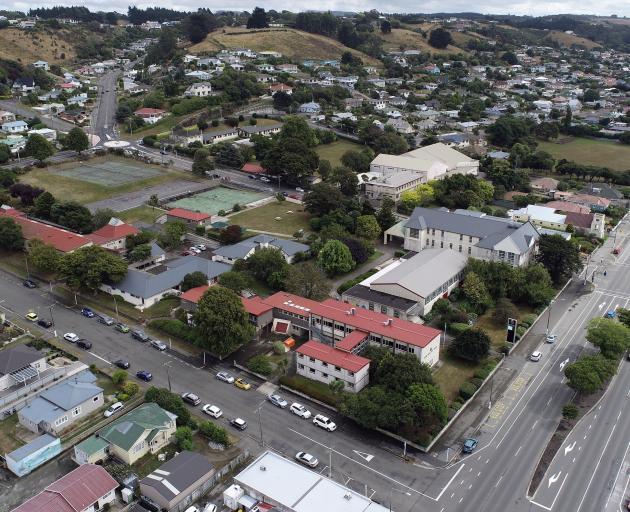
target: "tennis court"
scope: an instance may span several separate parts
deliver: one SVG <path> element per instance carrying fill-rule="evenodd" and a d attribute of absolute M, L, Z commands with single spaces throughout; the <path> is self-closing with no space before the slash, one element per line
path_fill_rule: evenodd
<path fill-rule="evenodd" d="M 169 203 L 167 206 L 172 207 L 181 207 L 192 211 L 196 211 L 215 215 L 222 210 L 230 210 L 234 204 L 245 205 L 269 196 L 269 194 L 264 193 L 240 190 L 236 190 L 223 187 L 219 187 L 212 190 L 204 192 Z"/>
<path fill-rule="evenodd" d="M 112 161 L 102 161 L 104 162 L 84 163 L 74 167 L 53 171 L 54 174 L 65 177 L 88 182 L 107 187 L 115 187 L 128 184 L 142 180 L 155 177 L 161 174 L 160 170 L 143 165 L 124 162 Z"/>

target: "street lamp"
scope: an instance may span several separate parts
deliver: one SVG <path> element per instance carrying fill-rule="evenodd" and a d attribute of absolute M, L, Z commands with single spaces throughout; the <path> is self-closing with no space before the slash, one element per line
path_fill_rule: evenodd
<path fill-rule="evenodd" d="M 258 414 L 259 427 L 260 435 L 260 443 L 261 447 L 264 446 L 263 431 L 261 415 L 261 411 L 264 406 L 265 402 L 264 402 L 256 409 L 256 413 Z"/>
<path fill-rule="evenodd" d="M 393 492 L 395 491 L 400 494 L 403 494 L 407 496 L 411 496 L 411 493 L 408 492 L 401 489 L 398 489 L 394 487 L 390 487 L 389 498 L 389 512 L 392 512 L 392 506 Z"/>

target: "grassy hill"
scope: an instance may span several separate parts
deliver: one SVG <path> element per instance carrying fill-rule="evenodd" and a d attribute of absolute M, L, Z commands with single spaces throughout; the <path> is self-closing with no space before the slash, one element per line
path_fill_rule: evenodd
<path fill-rule="evenodd" d="M 29 31 L 7 28 L 0 31 L 0 58 L 14 60 L 26 65 L 39 60 L 44 60 L 50 63 L 62 63 L 73 60 L 76 54 L 76 42 L 72 42 L 72 31 L 64 29 L 57 30 L 53 32 L 43 31 Z"/>
<path fill-rule="evenodd" d="M 561 45 L 566 47 L 570 47 L 573 45 L 579 45 L 583 46 L 588 49 L 597 48 L 602 47 L 597 43 L 585 38 L 570 34 L 560 31 L 550 31 L 548 37 L 552 40 L 559 43 Z"/>
<path fill-rule="evenodd" d="M 392 29 L 391 33 L 387 34 L 378 34 L 384 42 L 383 49 L 397 51 L 402 47 L 406 49 L 416 49 L 433 54 L 450 54 L 463 52 L 463 49 L 450 45 L 445 49 L 435 49 L 428 44 L 427 39 L 424 39 L 420 33 L 407 29 L 402 28 L 400 29 Z"/>
<path fill-rule="evenodd" d="M 361 52 L 353 50 L 330 38 L 289 28 L 267 29 L 258 30 L 254 29 L 227 28 L 209 34 L 205 40 L 188 48 L 188 51 L 195 53 L 214 52 L 222 49 L 241 48 L 249 48 L 255 51 L 276 51 L 281 53 L 285 56 L 294 59 L 339 59 L 344 52 L 349 51 L 362 59 L 365 64 L 378 64 L 378 61 Z"/>

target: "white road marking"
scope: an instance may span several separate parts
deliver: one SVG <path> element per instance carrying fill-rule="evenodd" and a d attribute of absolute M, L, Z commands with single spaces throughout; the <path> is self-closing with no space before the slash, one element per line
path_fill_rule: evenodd
<path fill-rule="evenodd" d="M 112 364 L 111 362 L 96 354 L 92 352 L 89 352 L 91 355 L 105 362 L 110 365 Z"/>
<path fill-rule="evenodd" d="M 520 445 L 514 456 L 516 456 L 514 457 L 518 456 L 519 453 L 522 448 L 522 444 L 521 447 Z"/>
<path fill-rule="evenodd" d="M 561 371 L 563 370 L 564 366 L 570 362 L 570 360 L 568 357 L 567 359 L 561 362 L 559 366 Z"/>
<path fill-rule="evenodd" d="M 575 448 L 576 442 L 575 440 L 572 444 L 566 446 L 564 450 L 564 454 L 565 456 Z"/>
<path fill-rule="evenodd" d="M 551 476 L 548 480 L 548 488 L 550 488 L 552 484 L 554 484 L 560 477 L 562 473 L 562 471 L 559 471 L 559 472 Z"/>
<path fill-rule="evenodd" d="M 495 488 L 498 487 L 499 484 L 503 477 L 503 475 L 501 475 L 494 486 Z"/>
<path fill-rule="evenodd" d="M 367 453 L 355 450 L 353 450 L 354 453 L 358 455 L 365 460 L 367 461 L 365 462 L 370 462 L 374 457 L 375 456 L 368 453 Z"/>
<path fill-rule="evenodd" d="M 441 497 L 446 490 L 464 467 L 465 464 L 462 464 L 455 474 L 452 477 L 436 498 L 431 498 L 435 501 L 439 501 Z"/>
<path fill-rule="evenodd" d="M 557 499 L 561 491 L 568 476 L 568 472 L 564 478 L 556 495 L 550 507 L 548 507 L 532 500 L 529 500 L 531 503 L 544 509 L 548 511 L 551 511 L 554 506 Z"/>
<path fill-rule="evenodd" d="M 539 420 L 536 420 L 533 425 L 532 424 L 531 430 L 533 430 L 537 424 Z"/>

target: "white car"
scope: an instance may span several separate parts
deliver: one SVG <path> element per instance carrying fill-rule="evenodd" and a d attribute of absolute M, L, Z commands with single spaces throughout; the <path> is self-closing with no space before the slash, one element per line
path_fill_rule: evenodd
<path fill-rule="evenodd" d="M 298 403 L 293 403 L 290 407 L 290 411 L 294 414 L 300 417 L 306 419 L 308 419 L 312 416 L 311 412 L 302 405 Z"/>
<path fill-rule="evenodd" d="M 190 506 L 183 512 L 200 512 L 200 510 L 195 506 Z"/>
<path fill-rule="evenodd" d="M 534 351 L 530 356 L 530 360 L 534 362 L 537 362 L 541 360 L 542 354 L 540 351 Z"/>
<path fill-rule="evenodd" d="M 109 417 L 111 416 L 122 409 L 123 409 L 124 405 L 122 402 L 117 402 L 113 404 L 104 412 L 104 417 Z"/>
<path fill-rule="evenodd" d="M 316 458 L 312 455 L 305 452 L 299 451 L 295 456 L 296 460 L 310 467 L 314 468 L 317 466 L 319 462 L 317 458 Z"/>
<path fill-rule="evenodd" d="M 214 405 L 208 404 L 207 404 L 202 407 L 203 412 L 212 417 L 217 418 L 221 417 L 223 414 L 222 410 L 218 407 Z"/>
<path fill-rule="evenodd" d="M 69 333 L 65 333 L 63 337 L 66 341 L 68 341 L 72 343 L 76 343 L 80 339 L 78 335 L 74 333 L 70 332 Z"/>
<path fill-rule="evenodd" d="M 195 247 L 201 251 L 206 251 L 207 249 L 206 245 L 204 244 L 199 244 Z"/>
<path fill-rule="evenodd" d="M 274 405 L 280 408 L 286 408 L 288 404 L 288 402 L 280 396 L 276 394 L 272 394 L 267 397 L 270 402 Z"/>
<path fill-rule="evenodd" d="M 263 176 L 263 177 L 260 178 L 260 181 L 267 183 L 269 183 L 271 180 L 270 179 Z"/>
<path fill-rule="evenodd" d="M 299 187 L 297 187 L 294 189 L 298 192 L 303 193 L 305 192 L 303 188 Z"/>
<path fill-rule="evenodd" d="M 314 424 L 330 432 L 334 431 L 337 427 L 335 423 L 327 417 L 318 413 L 313 420 Z"/>
<path fill-rule="evenodd" d="M 207 503 L 204 508 L 203 511 L 204 512 L 217 512 L 218 510 L 217 506 L 216 505 L 211 503 Z"/>
<path fill-rule="evenodd" d="M 228 373 L 226 372 L 219 372 L 215 375 L 217 379 L 225 382 L 230 384 L 234 383 L 235 378 Z"/>
<path fill-rule="evenodd" d="M 548 334 L 546 337 L 546 342 L 549 343 L 555 343 L 557 339 L 557 335 L 553 334 Z"/>
<path fill-rule="evenodd" d="M 195 246 L 191 246 L 189 249 L 189 251 L 195 254 L 200 254 L 201 252 L 202 251 Z"/>

